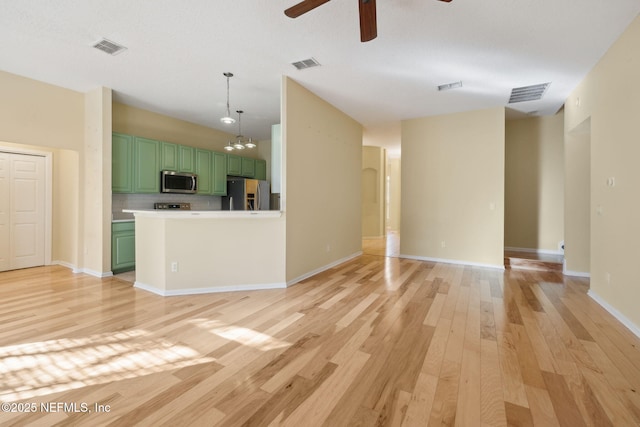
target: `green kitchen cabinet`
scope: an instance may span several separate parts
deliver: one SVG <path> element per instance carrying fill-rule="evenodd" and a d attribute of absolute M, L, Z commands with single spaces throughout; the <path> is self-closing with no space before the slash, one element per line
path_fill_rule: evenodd
<path fill-rule="evenodd" d="M 212 172 L 213 178 L 213 195 L 217 195 L 222 196 L 227 194 L 227 154 L 215 152 L 213 152 Z"/>
<path fill-rule="evenodd" d="M 241 176 L 242 170 L 242 158 L 236 155 L 228 154 L 227 157 L 227 174 L 233 176 Z"/>
<path fill-rule="evenodd" d="M 178 158 L 179 162 L 178 171 L 181 172 L 195 173 L 196 169 L 196 150 L 192 147 L 182 145 L 178 145 Z"/>
<path fill-rule="evenodd" d="M 213 151 L 199 149 L 195 149 L 195 172 L 198 177 L 197 194 L 203 194 L 208 195 L 213 194 L 212 156 Z"/>
<path fill-rule="evenodd" d="M 134 137 L 134 150 L 133 157 L 134 163 L 133 167 L 134 183 L 133 193 L 158 193 L 160 189 L 161 153 L 161 142 L 145 138 Z"/>
<path fill-rule="evenodd" d="M 136 269 L 135 268 L 135 221 L 129 221 L 125 222 L 112 223 L 112 248 L 111 269 L 113 273 L 119 273 Z"/>
<path fill-rule="evenodd" d="M 160 170 L 168 170 L 182 172 L 195 173 L 195 149 L 192 147 L 166 142 L 160 142 L 161 148 L 161 165 Z"/>
<path fill-rule="evenodd" d="M 178 171 L 179 165 L 179 154 L 178 148 L 180 147 L 176 144 L 167 142 L 161 142 L 161 170 L 165 170 Z"/>
<path fill-rule="evenodd" d="M 266 161 L 257 159 L 255 161 L 255 171 L 254 178 L 260 180 L 266 180 Z"/>
<path fill-rule="evenodd" d="M 242 159 L 241 157 L 241 176 L 249 178 L 253 178 L 255 175 L 255 159 L 247 158 L 243 157 Z"/>
<path fill-rule="evenodd" d="M 112 191 L 115 193 L 132 193 L 134 180 L 133 175 L 133 152 L 134 140 L 133 136 L 116 133 L 112 133 Z"/>

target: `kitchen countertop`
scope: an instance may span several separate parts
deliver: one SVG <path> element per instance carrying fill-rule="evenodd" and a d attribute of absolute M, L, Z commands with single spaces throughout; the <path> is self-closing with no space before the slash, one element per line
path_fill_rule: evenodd
<path fill-rule="evenodd" d="M 122 212 L 133 214 L 135 218 L 139 216 L 146 217 L 160 218 L 183 219 L 212 218 L 222 218 L 226 219 L 235 218 L 273 218 L 282 216 L 282 212 L 274 210 L 258 211 L 241 211 L 237 210 L 231 211 L 224 210 L 210 211 L 178 210 L 158 210 L 154 209 L 140 210 L 132 210 L 126 209 Z"/>

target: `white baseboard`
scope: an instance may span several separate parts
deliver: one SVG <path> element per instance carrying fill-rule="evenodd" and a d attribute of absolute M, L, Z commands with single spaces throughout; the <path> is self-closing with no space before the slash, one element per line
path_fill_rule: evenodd
<path fill-rule="evenodd" d="M 133 287 L 140 289 L 162 296 L 177 296 L 203 294 L 240 291 L 270 290 L 271 289 L 284 289 L 288 286 L 284 283 L 257 284 L 245 285 L 237 285 L 217 287 L 184 289 L 174 290 L 163 290 L 153 286 L 136 281 Z"/>
<path fill-rule="evenodd" d="M 362 255 L 362 250 L 355 253 L 319 268 L 312 271 L 304 274 L 298 277 L 287 282 L 287 286 L 290 286 L 308 278 L 341 264 L 359 256 Z"/>
<path fill-rule="evenodd" d="M 640 328 L 636 325 L 620 312 L 591 290 L 589 290 L 587 294 L 589 296 L 602 307 L 634 334 L 640 338 Z"/>
<path fill-rule="evenodd" d="M 529 248 L 507 247 L 504 247 L 505 251 L 519 252 L 524 253 L 533 253 L 547 255 L 564 255 L 564 252 L 561 250 L 535 249 Z"/>
<path fill-rule="evenodd" d="M 78 271 L 95 277 L 102 278 L 104 278 L 113 276 L 113 274 L 111 271 L 105 272 L 100 272 L 90 269 L 82 269 Z"/>
<path fill-rule="evenodd" d="M 590 278 L 590 273 L 586 272 L 579 272 L 567 270 L 563 270 L 563 275 L 575 277 L 586 278 Z"/>
<path fill-rule="evenodd" d="M 73 273 L 77 274 L 78 273 L 84 273 L 95 277 L 102 278 L 114 276 L 111 271 L 104 272 L 100 272 L 90 269 L 81 269 L 74 265 L 64 261 L 52 261 L 52 265 L 60 265 L 67 268 L 71 269 Z"/>
<path fill-rule="evenodd" d="M 74 273 L 81 273 L 81 271 L 74 265 L 65 261 L 61 261 L 57 260 L 56 261 L 52 261 L 51 265 L 59 265 L 70 269 Z"/>
<path fill-rule="evenodd" d="M 399 257 L 402 258 L 441 263 L 461 265 L 489 268 L 496 269 L 505 270 L 504 265 L 498 265 L 479 263 L 467 261 L 463 261 L 457 260 L 426 257 L 417 256 L 400 254 Z"/>

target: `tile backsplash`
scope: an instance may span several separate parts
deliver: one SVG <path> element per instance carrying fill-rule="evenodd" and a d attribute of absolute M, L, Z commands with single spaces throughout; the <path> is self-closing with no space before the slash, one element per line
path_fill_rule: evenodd
<path fill-rule="evenodd" d="M 203 211 L 212 210 L 221 210 L 221 196 L 206 196 L 183 194 L 167 194 L 163 193 L 145 194 L 112 194 L 112 216 L 114 220 L 134 218 L 132 214 L 122 212 L 123 209 L 153 209 L 154 203 L 158 202 L 167 203 L 191 203 L 191 210 L 199 210 Z"/>

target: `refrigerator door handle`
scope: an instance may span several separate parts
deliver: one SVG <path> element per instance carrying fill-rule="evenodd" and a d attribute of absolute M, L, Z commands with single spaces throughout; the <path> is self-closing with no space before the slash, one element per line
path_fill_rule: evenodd
<path fill-rule="evenodd" d="M 260 201 L 261 197 L 260 186 L 258 183 L 256 190 L 256 205 L 255 210 L 260 210 Z"/>

